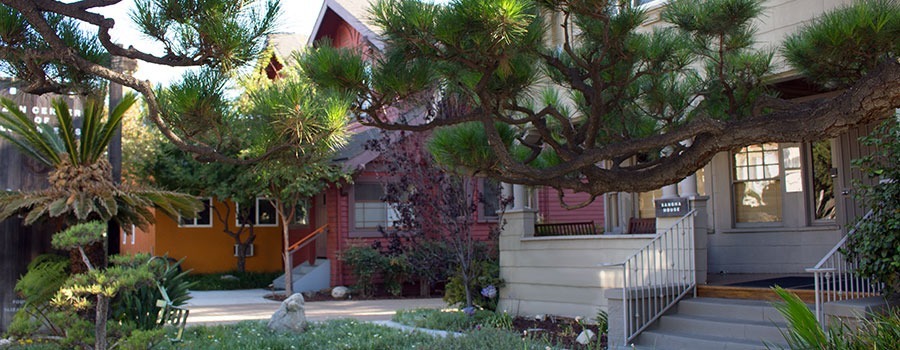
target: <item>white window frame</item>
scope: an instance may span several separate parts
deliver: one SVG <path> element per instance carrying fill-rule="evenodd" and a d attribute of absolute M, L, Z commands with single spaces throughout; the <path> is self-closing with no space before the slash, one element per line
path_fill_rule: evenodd
<path fill-rule="evenodd" d="M 269 199 L 264 197 L 256 197 L 253 210 L 254 211 L 253 216 L 254 220 L 253 227 L 278 227 L 280 220 L 276 210 L 275 217 L 275 224 L 260 224 L 259 219 L 259 209 L 258 211 L 260 201 L 265 201 L 270 203 L 274 208 L 274 203 L 269 202 Z M 239 203 L 235 202 L 235 226 L 240 227 L 241 225 L 239 215 L 238 215 L 240 211 L 239 207 Z"/>
<path fill-rule="evenodd" d="M 729 152 L 729 182 L 730 202 L 732 217 L 731 219 L 733 227 L 738 228 L 767 227 L 784 227 L 785 223 L 785 202 L 787 193 L 785 189 L 785 167 L 783 154 L 783 150 L 787 147 L 791 147 L 795 143 L 788 143 L 768 142 L 777 144 L 776 152 L 778 160 L 778 170 L 779 174 L 775 177 L 763 179 L 748 180 L 736 180 L 736 166 L 734 158 L 736 152 Z M 781 203 L 781 211 L 779 214 L 780 220 L 769 222 L 738 222 L 737 212 L 738 208 L 737 203 L 737 199 L 735 196 L 735 187 L 737 183 L 743 183 L 757 181 L 764 181 L 767 180 L 777 180 L 779 183 L 779 191 Z"/>
<path fill-rule="evenodd" d="M 185 220 L 192 220 L 194 224 L 185 224 L 182 220 L 183 218 L 179 215 L 177 223 L 178 223 L 178 227 L 189 228 L 211 228 L 213 225 L 213 220 L 212 216 L 213 206 L 212 199 L 208 197 L 206 198 L 201 198 L 200 200 L 205 202 L 208 206 L 209 210 L 208 212 L 209 218 L 209 224 L 197 224 L 198 217 L 190 219 Z"/>

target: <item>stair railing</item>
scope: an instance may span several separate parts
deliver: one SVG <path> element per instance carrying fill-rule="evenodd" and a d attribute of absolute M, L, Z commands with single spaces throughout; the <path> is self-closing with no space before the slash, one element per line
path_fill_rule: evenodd
<path fill-rule="evenodd" d="M 288 262 L 291 268 L 295 267 L 293 260 L 293 254 L 305 247 L 312 242 L 314 242 L 319 236 L 323 234 L 327 234 L 328 230 L 328 224 L 325 224 L 303 238 L 288 247 L 287 252 L 287 256 Z"/>
<path fill-rule="evenodd" d="M 818 321 L 824 328 L 825 324 L 824 311 L 824 304 L 828 302 L 862 298 L 881 295 L 884 285 L 875 282 L 867 277 L 861 276 L 856 273 L 859 263 L 858 259 L 849 260 L 845 253 L 849 237 L 855 233 L 861 224 L 873 216 L 874 212 L 870 210 L 813 268 L 805 269 L 814 274 L 815 300 L 815 312 Z"/>
<path fill-rule="evenodd" d="M 626 344 L 630 343 L 642 332 L 686 295 L 696 289 L 696 272 L 694 230 L 693 218 L 697 215 L 696 210 L 692 210 L 665 230 L 658 233 L 648 244 L 621 263 L 611 266 L 623 266 L 623 314 Z"/>

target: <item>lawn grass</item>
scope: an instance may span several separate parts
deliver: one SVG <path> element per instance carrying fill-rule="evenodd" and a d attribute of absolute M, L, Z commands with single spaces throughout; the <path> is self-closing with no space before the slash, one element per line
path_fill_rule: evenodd
<path fill-rule="evenodd" d="M 189 349 L 203 350 L 286 349 L 305 349 L 382 350 L 479 350 L 483 349 L 502 350 L 510 349 L 525 350 L 537 350 L 556 349 L 543 341 L 527 338 L 512 332 L 487 328 L 469 332 L 461 336 L 442 338 L 418 332 L 411 332 L 353 320 L 334 320 L 325 322 L 311 324 L 305 332 L 298 334 L 272 332 L 262 321 L 246 321 L 231 325 L 209 326 L 194 326 L 186 328 L 183 342 L 175 343 L 164 341 L 153 348 L 164 350 Z M 14 345 L 10 350 L 54 350 L 62 348 L 45 344 Z"/>
<path fill-rule="evenodd" d="M 449 311 L 434 309 L 414 309 L 412 310 L 398 310 L 392 318 L 394 322 L 413 327 L 432 329 L 456 332 L 466 332 L 476 328 L 477 325 L 485 326 L 495 313 L 487 310 L 477 310 L 471 317 L 460 311 Z"/>

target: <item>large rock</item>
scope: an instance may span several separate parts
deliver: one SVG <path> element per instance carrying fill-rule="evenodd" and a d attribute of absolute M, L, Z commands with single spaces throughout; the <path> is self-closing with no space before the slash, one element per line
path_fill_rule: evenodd
<path fill-rule="evenodd" d="M 278 310 L 272 316 L 267 325 L 269 329 L 281 332 L 302 332 L 306 327 L 308 323 L 305 314 L 305 300 L 301 294 L 296 293 L 284 300 Z"/>
<path fill-rule="evenodd" d="M 333 298 L 338 299 L 343 299 L 347 297 L 349 293 L 349 288 L 348 288 L 344 286 L 337 286 L 332 289 L 331 294 Z"/>

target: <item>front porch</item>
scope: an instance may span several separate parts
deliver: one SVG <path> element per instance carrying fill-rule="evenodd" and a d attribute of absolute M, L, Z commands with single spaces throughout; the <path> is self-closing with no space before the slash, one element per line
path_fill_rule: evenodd
<path fill-rule="evenodd" d="M 723 342 L 742 349 L 763 349 L 761 339 L 773 344 L 781 342 L 780 330 L 787 325 L 771 304 L 776 298 L 770 287 L 779 285 L 799 295 L 823 320 L 853 314 L 849 310 L 864 311 L 878 308 L 868 302 L 846 301 L 847 297 L 864 297 L 873 290 L 860 292 L 855 286 L 861 286 L 851 271 L 827 270 L 815 261 L 843 260 L 836 247 L 799 268 L 773 273 L 728 273 L 709 271 L 711 250 L 715 249 L 707 223 L 706 197 L 693 197 L 686 200 L 690 210 L 683 217 L 657 218 L 658 234 L 615 234 L 544 236 L 534 237 L 534 212 L 527 208 L 515 208 L 506 213 L 507 224 L 500 236 L 500 252 L 501 276 L 507 285 L 501 290 L 500 309 L 519 316 L 550 314 L 593 319 L 601 310 L 609 314 L 609 337 L 611 345 L 637 344 L 663 350 L 665 342 L 706 342 L 714 349 Z M 691 332 L 665 328 L 681 322 L 696 322 L 701 332 L 690 336 Z M 711 329 L 721 331 L 724 327 L 736 327 L 723 336 L 702 333 Z M 759 316 L 749 319 L 737 314 L 742 312 Z M 816 278 L 822 289 L 817 299 Z M 678 306 L 689 298 L 688 306 Z M 820 259 L 826 253 L 832 259 Z M 760 254 L 759 259 L 766 259 L 766 254 Z M 818 275 L 805 270 L 818 271 Z"/>

